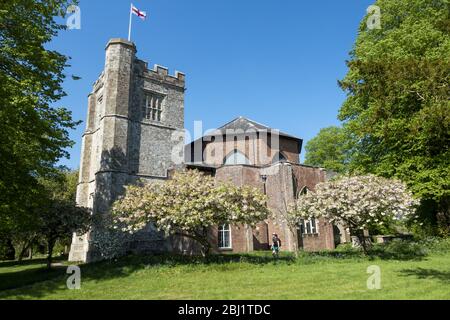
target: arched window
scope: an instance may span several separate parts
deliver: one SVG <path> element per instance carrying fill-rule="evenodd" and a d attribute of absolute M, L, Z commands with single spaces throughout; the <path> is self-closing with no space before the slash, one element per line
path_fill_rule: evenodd
<path fill-rule="evenodd" d="M 299 197 L 303 195 L 306 195 L 309 191 L 308 187 L 306 186 L 304 186 L 300 191 L 298 194 L 298 198 Z"/>
<path fill-rule="evenodd" d="M 277 155 L 276 153 L 272 160 L 272 163 L 283 162 L 284 162 L 288 161 L 286 157 L 283 153 L 279 152 L 277 152 Z"/>
<path fill-rule="evenodd" d="M 242 153 L 239 151 L 237 150 L 235 150 L 229 154 L 225 159 L 224 161 L 224 165 L 249 165 L 250 163 L 249 159 Z"/>
<path fill-rule="evenodd" d="M 231 241 L 231 229 L 229 224 L 225 224 L 218 227 L 218 247 L 221 249 L 230 249 L 232 248 Z"/>

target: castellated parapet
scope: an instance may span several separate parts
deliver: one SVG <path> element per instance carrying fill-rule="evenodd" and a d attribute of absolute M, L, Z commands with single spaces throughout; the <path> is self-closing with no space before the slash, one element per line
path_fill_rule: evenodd
<path fill-rule="evenodd" d="M 106 52 L 105 67 L 88 97 L 88 109 L 85 132 L 82 139 L 82 147 L 79 182 L 77 193 L 77 203 L 81 206 L 92 208 L 94 214 L 108 214 L 112 204 L 125 191 L 123 186 L 141 181 L 145 182 L 166 179 L 170 170 L 176 168 L 180 163 L 175 163 L 173 153 L 179 153 L 179 158 L 183 159 L 182 155 L 184 143 L 184 108 L 185 74 L 178 72 L 171 76 L 167 68 L 157 65 L 149 69 L 147 63 L 136 57 L 137 50 L 134 43 L 121 39 L 112 39 L 107 43 Z M 84 235 L 74 235 L 69 260 L 88 262 L 96 260 L 96 253 L 92 245 L 92 238 L 95 232 Z M 132 246 L 139 249 L 150 250 L 154 247 L 162 249 L 168 245 L 166 240 L 153 231 L 143 232 Z"/>

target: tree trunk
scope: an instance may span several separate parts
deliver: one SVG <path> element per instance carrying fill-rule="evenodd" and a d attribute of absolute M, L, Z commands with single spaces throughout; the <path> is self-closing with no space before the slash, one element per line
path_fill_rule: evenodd
<path fill-rule="evenodd" d="M 358 240 L 360 248 L 361 247 L 365 256 L 366 255 L 368 254 L 367 242 L 366 244 L 364 230 L 362 230 L 354 224 L 350 223 L 348 223 L 351 237 L 352 236 L 356 236 Z"/>
<path fill-rule="evenodd" d="M 25 255 L 29 249 L 33 242 L 33 240 L 29 240 L 31 241 L 25 241 L 25 242 L 19 254 L 18 261 L 22 261 L 25 256 Z"/>
<path fill-rule="evenodd" d="M 357 235 L 359 241 L 362 249 L 363 249 L 364 255 L 368 255 L 368 249 L 366 241 L 366 236 L 365 238 L 364 230 L 358 230 Z"/>
<path fill-rule="evenodd" d="M 25 255 L 26 249 L 27 248 L 23 247 L 19 254 L 18 259 L 18 260 L 20 263 L 23 259 Z"/>
<path fill-rule="evenodd" d="M 203 252 L 203 257 L 205 257 L 210 254 L 211 246 L 211 245 L 208 240 L 208 230 L 207 228 L 203 228 L 202 232 L 202 236 L 201 238 L 203 242 L 202 244 L 203 248 L 202 250 Z"/>
<path fill-rule="evenodd" d="M 438 228 L 438 232 L 440 236 L 446 237 L 450 236 L 450 199 L 445 197 L 440 201 L 440 202 L 438 206 L 438 211 L 436 217 Z"/>
<path fill-rule="evenodd" d="M 291 227 L 290 226 L 289 230 L 291 237 L 294 241 L 292 241 L 294 249 L 294 254 L 295 258 L 298 258 L 299 254 L 299 248 L 298 241 L 299 240 L 295 241 L 296 236 L 298 240 L 298 232 L 295 228 Z"/>
<path fill-rule="evenodd" d="M 53 249 L 56 241 L 54 239 L 50 239 L 49 241 L 48 239 L 48 247 L 47 264 L 47 269 L 51 269 L 52 259 Z"/>
<path fill-rule="evenodd" d="M 207 230 L 205 231 L 206 230 L 202 231 L 202 234 L 197 233 L 193 234 L 189 234 L 181 232 L 176 232 L 176 235 L 189 238 L 197 242 L 201 247 L 201 253 L 203 257 L 205 257 L 210 254 L 211 249 L 211 245 L 208 240 L 207 234 Z"/>
<path fill-rule="evenodd" d="M 201 251 L 202 255 L 204 258 L 208 256 L 210 254 L 211 246 L 209 242 L 207 241 L 203 241 L 201 244 L 202 248 Z"/>

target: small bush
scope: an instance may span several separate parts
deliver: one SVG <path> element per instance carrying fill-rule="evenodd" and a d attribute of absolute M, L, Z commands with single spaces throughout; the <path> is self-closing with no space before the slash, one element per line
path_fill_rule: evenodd
<path fill-rule="evenodd" d="M 15 249 L 10 240 L 4 239 L 0 239 L 0 261 L 5 260 L 14 260 L 15 258 Z"/>
<path fill-rule="evenodd" d="M 444 239 L 435 237 L 427 237 L 429 238 L 420 239 L 420 241 L 414 240 L 409 240 L 395 239 L 385 244 L 374 244 L 369 253 L 370 257 L 378 257 L 384 259 L 413 260 L 421 259 L 431 253 L 448 253 L 450 250 L 450 239 L 448 238 Z"/>
<path fill-rule="evenodd" d="M 431 252 L 436 253 L 446 253 L 450 252 L 450 238 L 449 238 L 428 237 L 421 240 L 421 244 L 428 250 Z"/>
<path fill-rule="evenodd" d="M 385 254 L 394 258 L 401 260 L 422 258 L 428 254 L 428 252 L 425 247 L 420 244 L 416 242 L 405 240 L 396 239 L 386 244 L 385 250 Z"/>
<path fill-rule="evenodd" d="M 346 253 L 360 251 L 359 249 L 353 247 L 351 243 L 343 243 L 345 244 L 340 244 L 336 247 L 335 251 L 338 252 Z"/>

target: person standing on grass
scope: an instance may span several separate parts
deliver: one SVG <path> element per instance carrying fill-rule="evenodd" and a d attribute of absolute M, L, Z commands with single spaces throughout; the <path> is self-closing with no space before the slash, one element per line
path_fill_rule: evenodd
<path fill-rule="evenodd" d="M 281 245 L 281 241 L 277 234 L 275 233 L 273 233 L 272 242 L 272 248 L 271 246 L 273 257 L 278 258 Z"/>

